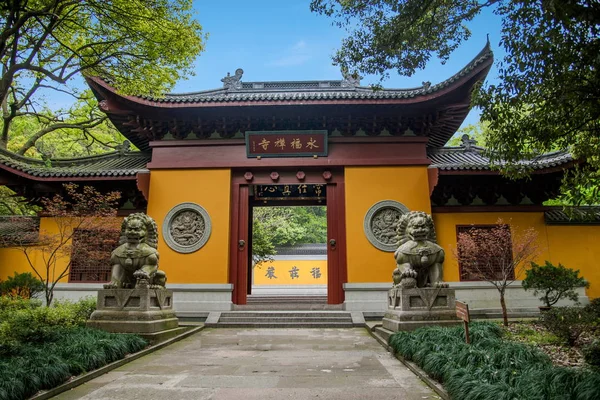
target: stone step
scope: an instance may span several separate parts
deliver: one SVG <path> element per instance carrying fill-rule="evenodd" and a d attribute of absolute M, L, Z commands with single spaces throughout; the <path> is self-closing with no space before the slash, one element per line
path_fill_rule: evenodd
<path fill-rule="evenodd" d="M 343 304 L 332 304 L 308 302 L 306 303 L 301 302 L 291 303 L 270 303 L 267 302 L 263 303 L 240 305 L 233 304 L 233 311 L 268 310 L 297 310 L 301 311 L 303 310 L 307 311 L 312 310 L 343 310 Z"/>
<path fill-rule="evenodd" d="M 220 322 L 213 327 L 226 328 L 299 328 L 350 328 L 354 327 L 353 322 L 331 322 L 327 321 L 321 322 L 270 322 Z"/>
<path fill-rule="evenodd" d="M 258 323 L 265 322 L 291 322 L 305 323 L 314 322 L 352 322 L 351 316 L 345 317 L 329 317 L 325 318 L 321 317 L 261 317 L 235 316 L 223 316 L 219 319 L 219 323 L 224 322 L 254 322 Z"/>
<path fill-rule="evenodd" d="M 305 317 L 318 318 L 324 318 L 343 317 L 350 318 L 350 313 L 346 312 L 330 311 L 318 311 L 314 312 L 302 311 L 289 312 L 283 311 L 273 311 L 269 312 L 259 311 L 236 311 L 232 312 L 221 312 L 221 318 L 228 317 L 236 317 L 269 318 L 301 318 Z"/>
<path fill-rule="evenodd" d="M 261 311 L 257 312 L 249 311 L 235 311 L 227 312 L 211 313 L 204 324 L 209 327 L 255 327 L 274 328 L 278 327 L 315 328 L 335 327 L 342 328 L 360 326 L 364 326 L 364 318 L 356 313 L 344 312 L 306 312 L 302 311 L 298 312 L 276 311 L 269 312 Z"/>
<path fill-rule="evenodd" d="M 247 304 L 264 303 L 296 303 L 300 302 L 305 303 L 327 303 L 327 296 L 320 296 L 309 295 L 305 296 L 255 296 L 257 297 L 249 296 L 247 298 Z"/>

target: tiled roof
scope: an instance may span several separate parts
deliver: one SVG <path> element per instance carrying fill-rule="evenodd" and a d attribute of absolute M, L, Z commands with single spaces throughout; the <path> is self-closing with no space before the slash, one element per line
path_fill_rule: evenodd
<path fill-rule="evenodd" d="M 31 243 L 37 241 L 39 231 L 40 221 L 39 217 L 21 216 L 0 216 L 0 247 L 20 244 Z"/>
<path fill-rule="evenodd" d="M 155 103 L 177 104 L 242 102 L 265 101 L 292 101 L 323 100 L 408 99 L 432 94 L 445 88 L 467 76 L 475 69 L 485 63 L 489 63 L 494 58 L 488 41 L 484 48 L 473 60 L 457 73 L 443 82 L 433 85 L 425 81 L 423 86 L 409 89 L 376 89 L 366 86 L 358 86 L 356 82 L 345 80 L 319 81 L 282 81 L 260 82 L 238 82 L 238 87 L 228 87 L 191 93 L 177 94 L 168 94 L 164 97 L 137 97 Z M 242 79 L 240 74 L 238 79 Z"/>
<path fill-rule="evenodd" d="M 0 149 L 0 168 L 19 171 L 34 178 L 71 178 L 100 177 L 134 177 L 139 171 L 145 171 L 146 164 L 150 161 L 150 154 L 134 152 L 114 152 L 102 155 L 68 159 L 59 159 L 44 161 L 21 156 L 2 149 Z"/>
<path fill-rule="evenodd" d="M 562 209 L 564 208 L 549 210 L 544 212 L 544 216 L 546 224 L 586 225 L 589 224 L 600 224 L 600 207 L 579 207 L 575 208 Z"/>
<path fill-rule="evenodd" d="M 466 147 L 463 146 L 459 147 L 452 147 L 434 148 L 428 149 L 428 156 L 432 163 L 431 167 L 439 168 L 441 170 L 491 170 L 491 163 L 489 157 L 486 156 L 483 148 L 472 146 Z M 541 155 L 533 159 L 522 161 L 524 166 L 537 170 L 560 166 L 573 161 L 572 155 L 567 151 L 562 150 Z"/>
<path fill-rule="evenodd" d="M 324 243 L 317 243 L 315 244 L 300 244 L 293 246 L 277 247 L 276 250 L 278 256 L 281 255 L 327 255 L 327 245 Z"/>

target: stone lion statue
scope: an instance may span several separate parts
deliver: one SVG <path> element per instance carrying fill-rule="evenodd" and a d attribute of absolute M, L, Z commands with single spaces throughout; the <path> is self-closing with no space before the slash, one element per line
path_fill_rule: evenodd
<path fill-rule="evenodd" d="M 158 269 L 159 254 L 157 250 L 158 238 L 158 229 L 153 219 L 142 213 L 134 213 L 125 218 L 122 224 L 119 245 L 111 254 L 112 275 L 110 283 L 104 285 L 105 289 L 142 287 L 157 288 L 165 288 L 166 274 Z"/>
<path fill-rule="evenodd" d="M 444 251 L 436 242 L 436 234 L 431 216 L 423 212 L 417 211 L 412 211 L 407 214 L 403 215 L 398 224 L 399 247 L 394 254 L 397 266 L 393 273 L 394 285 L 408 288 L 415 287 L 447 287 L 448 285 L 442 282 L 442 266 L 445 255 Z"/>

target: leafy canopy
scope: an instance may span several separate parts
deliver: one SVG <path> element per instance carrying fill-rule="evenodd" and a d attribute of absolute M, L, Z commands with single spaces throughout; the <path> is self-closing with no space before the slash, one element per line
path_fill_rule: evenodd
<path fill-rule="evenodd" d="M 80 90 L 82 75 L 98 76 L 108 81 L 123 93 L 156 96 L 166 92 L 180 79 L 192 73 L 192 63 L 203 49 L 205 38 L 200 24 L 193 19 L 192 0 L 113 0 L 109 1 L 87 0 L 9 0 L 0 4 L 0 61 L 1 65 L 0 94 L 3 121 L 0 145 L 6 147 L 13 120 L 33 115 L 42 126 L 32 137 L 34 142 L 47 133 L 62 129 L 90 129 L 102 123 L 106 117 L 95 111 L 80 116 L 70 112 L 64 117 L 45 102 L 44 96 L 62 94 L 72 101 L 90 100 L 90 93 Z M 29 148 L 24 145 L 19 151 L 23 153 Z"/>
<path fill-rule="evenodd" d="M 445 62 L 452 52 L 472 34 L 466 24 L 487 8 L 491 8 L 496 16 L 502 19 L 500 43 L 507 55 L 498 62 L 499 84 L 480 87 L 474 97 L 474 104 L 482 108 L 481 119 L 489 126 L 486 142 L 493 162 L 506 161 L 505 171 L 513 176 L 528 174 L 517 162 L 552 150 L 569 148 L 575 157 L 586 162 L 566 180 L 564 191 L 570 190 L 568 200 L 576 204 L 600 201 L 600 193 L 597 189 L 592 196 L 579 194 L 578 188 L 597 187 L 600 180 L 600 57 L 600 3 L 594 0 L 543 0 L 532 1 L 509 0 L 311 0 L 311 10 L 332 17 L 337 25 L 347 29 L 348 33 L 333 61 L 348 70 L 378 75 L 385 79 L 392 69 L 403 75 L 411 75 L 418 69 L 422 69 L 433 55 Z"/>
<path fill-rule="evenodd" d="M 278 207 L 254 207 L 253 212 L 252 243 L 252 249 L 254 266 L 260 266 L 262 263 L 272 261 L 276 252 L 275 246 L 291 246 L 299 244 L 326 243 L 327 233 L 326 206 L 280 206 Z"/>

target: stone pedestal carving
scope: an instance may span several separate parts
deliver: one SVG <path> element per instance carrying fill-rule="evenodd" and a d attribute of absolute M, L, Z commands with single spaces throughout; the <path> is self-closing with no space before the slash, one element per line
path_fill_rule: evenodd
<path fill-rule="evenodd" d="M 383 321 L 383 327 L 392 331 L 407 330 L 413 330 L 424 326 L 441 325 L 449 325 L 456 324 L 460 322 L 456 316 L 455 305 L 455 293 L 454 289 L 444 288 L 403 288 L 398 286 L 391 289 L 388 293 L 388 310 L 385 315 Z"/>
<path fill-rule="evenodd" d="M 151 340 L 164 332 L 178 327 L 178 321 L 173 309 L 173 298 L 171 290 L 163 289 L 136 288 L 134 289 L 106 289 L 98 291 L 97 309 L 87 322 L 88 326 L 116 333 L 133 333 L 138 334 Z"/>

